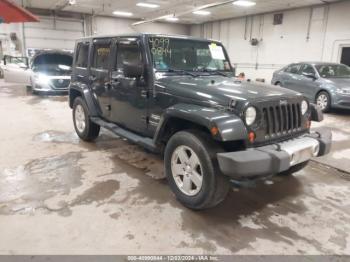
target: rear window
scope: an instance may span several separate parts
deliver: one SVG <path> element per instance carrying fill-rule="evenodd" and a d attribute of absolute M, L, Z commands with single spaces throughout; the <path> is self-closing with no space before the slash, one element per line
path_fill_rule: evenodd
<path fill-rule="evenodd" d="M 89 43 L 79 43 L 77 47 L 76 62 L 75 64 L 77 68 L 78 67 L 87 68 L 88 62 L 89 47 Z"/>
<path fill-rule="evenodd" d="M 285 72 L 289 73 L 296 74 L 298 73 L 301 67 L 301 64 L 294 64 L 289 66 L 288 66 L 285 71 Z"/>
<path fill-rule="evenodd" d="M 108 69 L 109 63 L 109 59 L 108 59 L 110 55 L 111 47 L 110 43 L 102 43 L 98 44 L 95 44 L 94 46 L 94 50 L 93 59 L 91 67 L 99 69 Z"/>

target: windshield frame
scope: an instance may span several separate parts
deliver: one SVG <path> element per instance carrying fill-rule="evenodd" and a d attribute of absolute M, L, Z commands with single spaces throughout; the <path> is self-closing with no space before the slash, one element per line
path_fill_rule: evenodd
<path fill-rule="evenodd" d="M 325 63 L 323 64 L 315 64 L 313 65 L 317 73 L 320 77 L 321 78 L 327 79 L 338 78 L 350 78 L 350 73 L 349 75 L 341 76 L 326 76 L 322 75 L 320 71 L 320 67 L 325 66 L 336 67 L 343 66 L 349 69 L 349 73 L 350 71 L 350 67 L 344 64 L 329 63 Z"/>
<path fill-rule="evenodd" d="M 149 59 L 150 57 L 149 63 L 152 67 L 154 72 L 166 73 L 173 74 L 178 74 L 181 72 L 179 71 L 184 71 L 192 73 L 205 74 L 209 74 L 213 72 L 220 72 L 229 74 L 233 74 L 234 70 L 234 68 L 232 65 L 226 49 L 225 47 L 220 41 L 205 39 L 187 37 L 171 36 L 166 35 L 148 34 L 145 40 L 147 49 L 147 51 L 149 54 Z M 149 41 L 151 38 L 155 38 L 157 37 L 162 38 L 166 38 L 191 42 L 199 42 L 209 44 L 207 45 L 214 43 L 222 47 L 225 58 L 226 58 L 225 61 L 227 61 L 229 66 L 229 69 L 221 70 L 210 70 L 210 69 L 206 71 L 198 70 L 187 70 L 180 68 L 171 68 L 169 69 L 174 69 L 176 71 L 171 72 L 167 69 L 162 69 L 156 68 L 154 58 L 153 60 L 153 55 L 151 51 L 151 46 Z"/>

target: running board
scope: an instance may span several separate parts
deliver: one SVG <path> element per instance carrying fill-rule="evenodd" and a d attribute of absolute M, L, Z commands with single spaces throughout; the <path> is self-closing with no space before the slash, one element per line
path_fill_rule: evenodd
<path fill-rule="evenodd" d="M 158 148 L 154 142 L 153 139 L 141 136 L 127 130 L 113 123 L 109 122 L 106 121 L 99 117 L 90 117 L 91 121 L 98 125 L 107 129 L 117 135 L 143 147 L 155 153 L 159 153 L 159 149 Z"/>

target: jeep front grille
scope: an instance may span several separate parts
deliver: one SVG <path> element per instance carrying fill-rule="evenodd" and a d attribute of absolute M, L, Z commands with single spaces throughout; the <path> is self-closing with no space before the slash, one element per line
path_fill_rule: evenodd
<path fill-rule="evenodd" d="M 265 131 L 265 139 L 288 134 L 294 132 L 301 131 L 302 119 L 300 104 L 298 103 L 289 103 L 285 105 L 281 105 L 265 107 L 262 110 L 263 116 L 263 120 Z"/>

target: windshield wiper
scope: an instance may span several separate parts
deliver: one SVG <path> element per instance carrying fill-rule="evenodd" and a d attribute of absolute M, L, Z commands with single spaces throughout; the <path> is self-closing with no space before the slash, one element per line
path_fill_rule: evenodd
<path fill-rule="evenodd" d="M 195 77 L 199 76 L 188 71 L 180 69 L 168 68 L 168 69 L 164 71 L 168 72 L 181 73 L 187 75 L 189 75 L 193 77 Z"/>
<path fill-rule="evenodd" d="M 200 71 L 205 72 L 211 74 L 211 75 L 216 74 L 226 77 L 230 77 L 228 75 L 218 70 L 210 70 L 205 68 Z"/>

